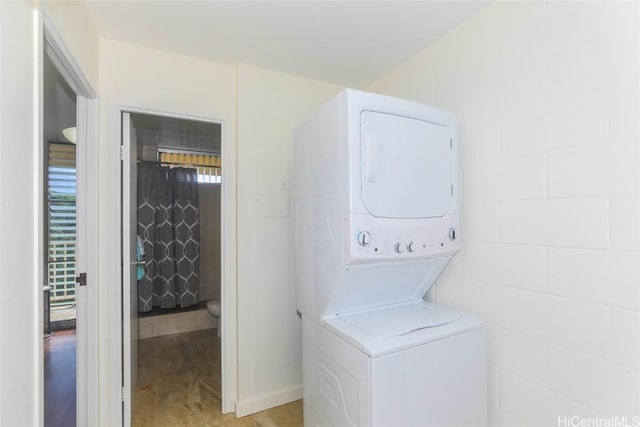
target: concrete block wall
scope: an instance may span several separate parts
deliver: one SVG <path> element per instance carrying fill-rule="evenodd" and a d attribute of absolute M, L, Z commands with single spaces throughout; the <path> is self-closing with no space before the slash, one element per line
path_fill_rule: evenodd
<path fill-rule="evenodd" d="M 640 415 L 640 245 L 639 30 L 640 15 L 638 2 L 499 2 L 489 6 L 370 87 L 371 90 L 428 103 L 455 113 L 459 120 L 462 179 L 462 250 L 437 283 L 435 295 L 438 302 L 478 315 L 488 321 L 490 425 L 558 425 L 565 417 L 604 418 Z"/>

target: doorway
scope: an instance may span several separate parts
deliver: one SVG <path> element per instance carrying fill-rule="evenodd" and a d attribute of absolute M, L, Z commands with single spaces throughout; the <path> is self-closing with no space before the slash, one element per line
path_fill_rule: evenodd
<path fill-rule="evenodd" d="M 149 395 L 170 377 L 175 384 L 179 366 L 170 366 L 147 350 L 168 340 L 166 352 L 176 351 L 175 343 L 181 348 L 180 355 L 191 354 L 196 346 L 208 343 L 206 352 L 218 351 L 204 359 L 203 369 L 186 373 L 195 377 L 186 382 L 210 391 L 218 390 L 217 397 L 222 405 L 226 398 L 222 391 L 223 371 L 219 366 L 216 380 L 213 368 L 214 362 L 223 363 L 220 339 L 216 332 L 220 331 L 225 314 L 224 309 L 218 319 L 207 311 L 207 301 L 222 301 L 225 245 L 222 237 L 225 183 L 223 160 L 224 122 L 128 108 L 119 110 L 121 142 L 121 250 L 122 280 L 120 317 L 122 325 L 122 424 L 128 426 L 136 416 L 137 408 L 158 400 Z M 195 345 L 190 338 L 196 333 L 201 339 Z"/>
<path fill-rule="evenodd" d="M 39 187 L 42 203 L 41 221 L 43 232 L 43 247 L 41 258 L 44 279 L 42 297 L 44 335 L 61 328 L 68 329 L 42 346 L 41 360 L 43 376 L 41 389 L 44 411 L 42 419 L 45 426 L 62 425 L 93 425 L 98 423 L 98 399 L 97 290 L 95 284 L 97 265 L 97 225 L 93 219 L 97 217 L 98 102 L 96 94 L 46 12 L 42 10 L 42 92 L 41 111 L 42 147 L 41 156 L 42 180 Z M 65 414 L 60 418 L 51 411 L 65 408 Z M 61 383 L 49 383 L 54 375 Z M 59 322 L 51 315 L 62 316 Z M 63 392 L 55 389 L 60 384 Z"/>
<path fill-rule="evenodd" d="M 44 426 L 76 425 L 76 324 L 77 318 L 76 281 L 77 228 L 76 149 L 76 94 L 56 69 L 48 56 L 43 57 L 43 106 L 44 196 L 44 262 L 45 283 L 43 288 L 44 350 Z"/>

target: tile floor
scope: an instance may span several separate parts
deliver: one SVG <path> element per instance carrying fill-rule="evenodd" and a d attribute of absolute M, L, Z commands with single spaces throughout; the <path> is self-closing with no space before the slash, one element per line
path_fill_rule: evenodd
<path fill-rule="evenodd" d="M 221 388 L 220 357 L 220 341 L 214 328 L 200 331 L 151 338 L 140 340 L 138 346 L 138 384 L 133 410 L 133 426 L 147 427 L 176 426 L 281 427 L 302 427 L 302 401 L 298 401 L 256 414 L 236 419 L 234 414 L 221 415 L 220 392 Z"/>

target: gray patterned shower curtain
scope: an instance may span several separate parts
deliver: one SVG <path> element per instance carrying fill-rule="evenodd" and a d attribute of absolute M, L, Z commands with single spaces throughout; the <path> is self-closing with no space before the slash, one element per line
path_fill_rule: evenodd
<path fill-rule="evenodd" d="M 163 308 L 186 307 L 199 303 L 199 257 L 200 233 L 197 173 L 194 169 L 162 167 L 156 164 L 147 164 L 143 163 L 138 166 L 138 190 L 137 231 L 143 242 L 146 262 L 145 275 L 138 283 L 138 312 L 150 311 L 155 305 Z"/>

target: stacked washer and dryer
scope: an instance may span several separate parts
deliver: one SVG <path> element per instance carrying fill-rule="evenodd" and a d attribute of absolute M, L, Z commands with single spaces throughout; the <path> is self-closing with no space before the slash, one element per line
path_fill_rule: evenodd
<path fill-rule="evenodd" d="M 424 297 L 459 248 L 459 198 L 458 145 L 455 118 L 446 112 L 414 102 L 347 89 L 339 94 L 294 131 L 294 201 L 296 236 L 296 285 L 298 309 L 302 316 L 303 345 L 304 418 L 306 427 L 329 426 L 393 427 L 428 426 L 486 426 L 486 329 L 483 321 L 425 301 Z"/>

